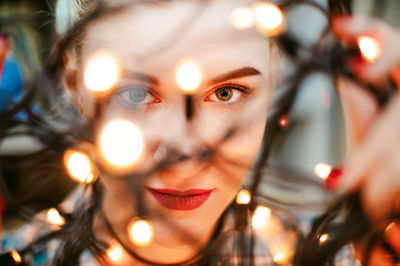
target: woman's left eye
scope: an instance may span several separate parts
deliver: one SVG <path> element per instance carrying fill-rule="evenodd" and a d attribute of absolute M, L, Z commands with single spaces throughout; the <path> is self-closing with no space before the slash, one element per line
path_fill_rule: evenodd
<path fill-rule="evenodd" d="M 152 94 L 148 88 L 144 87 L 125 87 L 116 92 L 116 95 L 123 104 L 126 104 L 131 106 L 135 106 L 148 104 L 160 102 L 160 99 Z"/>
<path fill-rule="evenodd" d="M 220 87 L 219 87 L 206 97 L 205 100 L 206 101 L 221 103 L 225 104 L 229 104 L 237 102 L 243 95 L 244 94 L 248 94 L 249 90 L 247 87 L 240 85 L 234 84 L 230 84 L 228 85 L 224 85 Z"/>

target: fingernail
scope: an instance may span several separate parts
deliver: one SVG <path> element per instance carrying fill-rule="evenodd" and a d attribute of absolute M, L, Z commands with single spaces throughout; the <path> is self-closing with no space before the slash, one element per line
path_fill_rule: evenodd
<path fill-rule="evenodd" d="M 340 178 L 342 175 L 342 170 L 339 166 L 338 168 L 333 168 L 331 172 L 327 178 L 325 180 L 325 185 L 326 189 L 330 190 L 331 191 L 336 189 L 339 182 Z"/>

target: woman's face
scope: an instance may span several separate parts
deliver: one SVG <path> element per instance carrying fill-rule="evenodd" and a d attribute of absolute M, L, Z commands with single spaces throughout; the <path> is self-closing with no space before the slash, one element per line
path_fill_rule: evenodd
<path fill-rule="evenodd" d="M 115 87 L 116 92 L 108 108 L 105 121 L 120 118 L 129 120 L 139 127 L 144 136 L 146 150 L 141 160 L 134 170 L 140 171 L 164 159 L 166 149 L 171 148 L 186 156 L 187 160 L 165 168 L 146 179 L 143 185 L 145 202 L 150 211 L 165 215 L 162 219 L 154 218 L 155 244 L 167 247 L 173 247 L 187 244 L 188 240 L 176 234 L 176 230 L 168 226 L 168 220 L 192 235 L 197 243 L 205 242 L 218 218 L 233 199 L 243 183 L 260 146 L 265 128 L 267 103 L 270 90 L 270 46 L 267 40 L 253 28 L 245 30 L 234 29 L 231 24 L 230 17 L 234 9 L 244 5 L 244 1 L 236 0 L 213 0 L 201 14 L 202 1 L 168 1 L 158 4 L 139 4 L 128 6 L 121 12 L 104 18 L 89 27 L 82 46 L 82 67 L 94 52 L 105 49 L 113 54 L 123 69 L 123 74 Z M 105 188 L 104 210 L 112 223 L 119 224 L 125 233 L 128 221 L 135 216 L 135 190 L 127 180 L 103 176 L 102 181 Z M 176 81 L 176 70 L 179 63 L 188 58 L 195 60 L 202 69 L 202 82 L 193 97 L 194 115 L 190 121 L 185 117 L 185 98 Z M 211 160 L 199 161 L 195 157 L 204 147 L 214 147 L 233 127 L 238 127 L 233 136 L 217 145 L 217 153 Z"/>

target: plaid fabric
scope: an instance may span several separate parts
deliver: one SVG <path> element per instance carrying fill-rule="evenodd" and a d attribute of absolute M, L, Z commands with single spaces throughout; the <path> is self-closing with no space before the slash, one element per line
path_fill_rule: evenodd
<path fill-rule="evenodd" d="M 238 239 L 240 236 L 236 233 L 231 236 L 224 244 L 220 254 L 215 256 L 214 261 L 210 264 L 219 266 L 226 265 L 250 265 L 251 261 L 257 266 L 275 265 L 274 258 L 267 243 L 260 238 L 255 238 L 252 261 L 250 254 L 250 246 L 249 237 L 245 237 L 245 248 L 238 246 Z M 14 250 L 21 250 L 39 237 L 44 235 L 53 230 L 42 222 L 46 220 L 47 212 L 43 211 L 37 215 L 33 222 L 25 225 L 14 232 L 3 232 L 1 246 L 3 252 Z M 24 261 L 28 264 L 43 266 L 52 265 L 53 260 L 60 242 L 58 239 L 54 238 L 41 245 L 35 245 L 35 248 L 24 257 Z M 344 247 L 338 254 L 336 258 L 335 265 L 342 266 L 362 265 L 354 259 L 351 247 Z M 101 265 L 89 251 L 84 251 L 80 258 L 80 265 L 88 266 Z M 298 227 L 306 231 L 310 228 L 311 220 L 311 216 L 298 216 Z M 65 207 L 69 209 L 76 198 L 82 198 L 82 190 L 78 191 L 74 195 L 67 200 Z M 233 224 L 229 221 L 224 228 L 223 231 L 229 230 Z M 281 232 L 278 241 L 286 237 L 285 232 Z M 251 228 L 245 232 L 247 236 L 251 234 Z M 276 235 L 269 241 L 275 241 Z M 239 248 L 241 252 L 238 252 Z"/>

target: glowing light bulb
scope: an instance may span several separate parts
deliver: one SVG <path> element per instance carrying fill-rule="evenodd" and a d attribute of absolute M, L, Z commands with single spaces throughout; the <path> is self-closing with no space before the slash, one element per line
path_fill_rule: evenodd
<path fill-rule="evenodd" d="M 283 30 L 284 18 L 283 12 L 281 10 L 277 5 L 270 3 L 264 2 L 262 3 L 255 3 L 254 8 L 255 20 L 258 27 L 262 32 L 268 35 L 273 36 L 280 34 Z"/>
<path fill-rule="evenodd" d="M 233 12 L 231 18 L 231 22 L 232 26 L 236 29 L 245 29 L 251 27 L 254 23 L 254 17 L 253 13 L 250 9 L 245 7 L 240 7 L 242 8 L 236 8 Z"/>
<path fill-rule="evenodd" d="M 250 203 L 251 199 L 251 193 L 247 190 L 242 190 L 238 192 L 236 198 L 236 203 L 240 205 L 245 205 Z"/>
<path fill-rule="evenodd" d="M 363 58 L 369 61 L 373 61 L 377 59 L 381 54 L 381 47 L 379 42 L 374 38 L 366 36 L 360 36 L 357 41 L 359 47 Z"/>
<path fill-rule="evenodd" d="M 322 234 L 319 238 L 319 244 L 322 245 L 328 240 L 329 236 L 329 234 Z"/>
<path fill-rule="evenodd" d="M 139 159 L 144 147 L 144 142 L 143 137 L 138 127 L 136 127 L 133 123 L 123 120 L 115 120 L 106 125 L 103 130 L 100 137 L 100 150 L 105 160 L 113 166 L 122 168 L 126 167 L 131 166 Z"/>
<path fill-rule="evenodd" d="M 118 263 L 122 261 L 124 257 L 124 254 L 122 248 L 118 246 L 115 246 L 110 248 L 106 251 L 107 256 L 113 261 L 113 262 Z"/>
<path fill-rule="evenodd" d="M 69 174 L 74 180 L 83 183 L 89 183 L 93 182 L 94 178 L 93 169 L 93 165 L 89 157 L 84 153 L 79 151 L 73 150 L 66 150 L 64 154 L 64 163 Z"/>
<path fill-rule="evenodd" d="M 84 81 L 86 86 L 90 91 L 97 92 L 105 92 L 109 90 L 114 86 L 118 79 L 120 70 L 117 62 L 115 58 L 109 53 L 105 51 L 99 51 L 94 54 L 90 59 L 85 69 L 84 76 Z"/>
<path fill-rule="evenodd" d="M 260 230 L 264 228 L 267 223 L 268 219 L 271 215 L 271 211 L 269 208 L 262 206 L 258 206 L 255 211 L 252 218 L 252 227 L 257 230 Z"/>
<path fill-rule="evenodd" d="M 284 260 L 285 259 L 285 255 L 282 253 L 278 253 L 274 255 L 273 260 L 278 263 Z"/>
<path fill-rule="evenodd" d="M 129 237 L 132 242 L 133 243 L 138 246 L 145 246 L 151 243 L 152 240 L 154 235 L 153 228 L 151 224 L 148 221 L 140 219 L 139 220 L 135 220 L 128 226 Z"/>
<path fill-rule="evenodd" d="M 195 61 L 191 60 L 186 60 L 184 61 L 178 65 L 176 72 L 176 81 L 182 91 L 189 94 L 194 93 L 199 86 L 200 86 L 202 79 L 202 75 L 201 70 L 199 66 Z"/>
<path fill-rule="evenodd" d="M 17 251 L 13 250 L 10 253 L 10 254 L 13 259 L 16 264 L 17 262 L 17 264 L 22 262 L 22 259 L 20 255 Z"/>
<path fill-rule="evenodd" d="M 58 225 L 60 226 L 65 224 L 65 220 L 64 219 L 55 208 L 52 208 L 48 210 L 47 214 L 47 218 L 50 223 L 54 225 Z"/>
<path fill-rule="evenodd" d="M 279 122 L 281 126 L 282 127 L 286 127 L 288 124 L 288 118 L 286 116 L 282 116 L 280 119 L 280 122 Z"/>
<path fill-rule="evenodd" d="M 315 165 L 314 170 L 315 174 L 320 178 L 324 180 L 326 180 L 328 178 L 332 171 L 332 167 L 329 165 L 325 163 L 319 163 Z"/>

